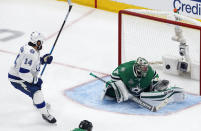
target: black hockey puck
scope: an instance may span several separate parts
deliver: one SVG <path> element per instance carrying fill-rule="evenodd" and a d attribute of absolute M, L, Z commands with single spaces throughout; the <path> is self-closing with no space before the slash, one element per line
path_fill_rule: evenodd
<path fill-rule="evenodd" d="M 166 66 L 166 69 L 170 69 L 170 65 L 168 63 Z"/>

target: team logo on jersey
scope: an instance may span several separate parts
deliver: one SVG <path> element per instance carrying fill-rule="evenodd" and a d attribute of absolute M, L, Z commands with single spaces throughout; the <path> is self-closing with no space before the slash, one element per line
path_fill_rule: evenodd
<path fill-rule="evenodd" d="M 131 90 L 133 93 L 138 94 L 139 94 L 141 90 L 139 86 L 135 86 L 137 87 L 132 87 Z"/>
<path fill-rule="evenodd" d="M 24 47 L 21 47 L 20 50 L 21 53 L 23 53 L 24 49 Z"/>

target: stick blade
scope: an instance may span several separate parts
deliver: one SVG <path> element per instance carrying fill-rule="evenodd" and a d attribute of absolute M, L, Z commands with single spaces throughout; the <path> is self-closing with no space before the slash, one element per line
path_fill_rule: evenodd
<path fill-rule="evenodd" d="M 156 105 L 156 111 L 157 111 L 168 104 L 169 100 L 169 98 L 166 98 L 165 100 L 161 102 L 157 107 Z"/>

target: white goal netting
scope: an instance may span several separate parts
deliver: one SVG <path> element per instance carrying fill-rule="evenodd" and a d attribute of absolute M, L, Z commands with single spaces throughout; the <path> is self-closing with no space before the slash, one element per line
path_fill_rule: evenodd
<path fill-rule="evenodd" d="M 187 17 L 171 12 L 166 12 L 146 10 L 134 10 L 131 9 L 127 10 L 123 10 L 119 12 L 119 60 L 119 64 L 135 59 L 140 56 L 145 58 L 152 63 L 160 63 L 161 65 L 162 60 L 162 56 L 167 55 L 171 55 L 180 57 L 179 50 L 179 42 L 171 40 L 175 33 L 175 27 L 178 26 L 182 29 L 183 36 L 186 40 L 186 44 L 189 45 L 189 56 L 192 62 L 200 63 L 200 55 L 201 33 L 201 22 L 191 18 Z"/>
<path fill-rule="evenodd" d="M 135 12 L 141 14 L 145 14 L 148 16 L 152 15 L 151 16 L 164 18 L 163 22 L 151 19 L 144 18 L 130 14 L 125 14 L 123 13 L 121 17 L 121 52 L 121 63 L 131 60 L 132 60 L 139 56 L 143 56 L 149 60 L 150 61 L 161 61 L 163 55 L 168 54 L 175 55 L 179 55 L 179 43 L 172 40 L 171 37 L 175 35 L 174 28 L 176 25 L 173 23 L 166 23 L 165 19 L 166 20 L 174 21 L 174 15 L 175 15 L 180 18 L 182 22 L 184 22 L 201 26 L 200 22 L 193 19 L 176 14 L 168 12 L 163 12 L 144 10 L 127 10 L 131 12 Z M 189 46 L 189 54 L 191 58 L 192 59 L 199 62 L 200 60 L 200 30 L 184 26 L 179 26 L 182 28 L 184 37 L 186 39 L 187 43 Z"/>

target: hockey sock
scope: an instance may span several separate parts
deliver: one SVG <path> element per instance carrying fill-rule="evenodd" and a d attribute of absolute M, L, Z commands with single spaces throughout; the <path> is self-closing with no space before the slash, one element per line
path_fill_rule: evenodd
<path fill-rule="evenodd" d="M 46 104 L 44 100 L 43 94 L 42 94 L 41 90 L 39 90 L 35 92 L 33 96 L 33 102 L 34 104 L 37 108 L 41 114 L 49 114 L 46 108 Z"/>

